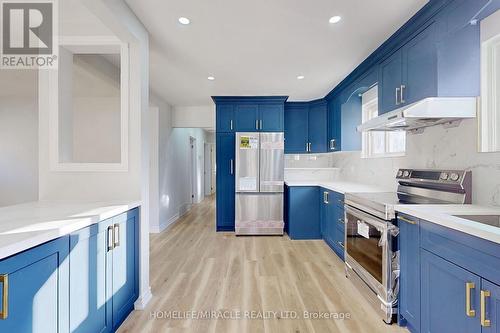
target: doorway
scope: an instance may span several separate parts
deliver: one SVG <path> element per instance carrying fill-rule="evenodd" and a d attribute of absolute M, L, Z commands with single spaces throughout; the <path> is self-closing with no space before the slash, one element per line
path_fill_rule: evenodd
<path fill-rule="evenodd" d="M 197 188 L 198 190 L 197 177 L 197 161 L 196 142 L 196 138 L 192 137 L 191 136 L 189 140 L 190 164 L 190 179 L 191 187 L 190 185 L 191 204 L 193 204 L 197 202 L 198 193 Z"/>
<path fill-rule="evenodd" d="M 213 143 L 205 143 L 204 154 L 205 157 L 204 162 L 204 182 L 205 196 L 212 195 L 215 191 L 215 148 Z"/>

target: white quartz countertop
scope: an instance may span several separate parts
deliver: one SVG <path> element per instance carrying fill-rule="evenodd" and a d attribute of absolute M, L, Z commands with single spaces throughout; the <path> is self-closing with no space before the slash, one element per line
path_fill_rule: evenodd
<path fill-rule="evenodd" d="M 397 205 L 394 210 L 402 213 L 452 229 L 459 231 L 484 239 L 500 244 L 500 228 L 484 224 L 474 221 L 454 216 L 455 215 L 500 215 L 500 207 L 491 207 L 475 205 Z"/>
<path fill-rule="evenodd" d="M 110 202 L 66 202 L 38 201 L 23 204 L 3 207 L 0 208 L 0 260 L 7 257 L 73 232 L 98 222 L 120 214 L 141 205 L 140 201 Z"/>
<path fill-rule="evenodd" d="M 303 181 L 285 181 L 285 184 L 289 186 L 317 186 L 321 187 L 343 194 L 350 192 L 351 193 L 374 192 L 384 192 L 391 191 L 386 188 L 354 182 L 348 181 L 329 181 L 331 180 L 323 181 L 318 181 L 314 180 L 310 181 L 305 180 Z"/>

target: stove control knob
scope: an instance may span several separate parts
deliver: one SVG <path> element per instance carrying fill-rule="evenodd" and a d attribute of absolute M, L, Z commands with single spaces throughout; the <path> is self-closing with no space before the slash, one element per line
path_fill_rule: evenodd
<path fill-rule="evenodd" d="M 458 181 L 460 177 L 457 173 L 453 173 L 450 175 L 450 179 L 453 181 Z"/>
<path fill-rule="evenodd" d="M 401 170 L 399 170 L 397 174 L 397 177 L 401 177 L 403 175 L 403 171 Z"/>
<path fill-rule="evenodd" d="M 441 172 L 440 179 L 443 180 L 448 180 L 449 176 L 448 173 L 444 172 L 442 174 Z"/>
<path fill-rule="evenodd" d="M 406 177 L 404 178 L 409 177 L 410 174 L 408 170 L 405 170 L 403 173 L 403 177 Z"/>

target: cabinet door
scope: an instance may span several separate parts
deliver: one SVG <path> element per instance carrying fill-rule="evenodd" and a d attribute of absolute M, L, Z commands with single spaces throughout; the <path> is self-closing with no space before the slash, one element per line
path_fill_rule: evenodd
<path fill-rule="evenodd" d="M 380 64 L 379 71 L 379 85 L 378 89 L 379 93 L 379 115 L 393 110 L 399 107 L 399 92 L 402 82 L 402 51 L 398 50 L 392 55 Z"/>
<path fill-rule="evenodd" d="M 320 194 L 319 187 L 290 187 L 289 196 L 289 214 L 288 218 L 289 222 L 289 235 L 291 239 L 321 239 L 320 220 L 320 211 L 319 196 Z"/>
<path fill-rule="evenodd" d="M 70 236 L 70 300 L 70 331 L 83 333 L 90 332 L 110 332 L 112 328 L 112 302 L 111 277 L 112 251 L 110 247 L 113 243 L 111 229 L 108 233 L 108 227 L 112 226 L 112 218 L 74 233 Z"/>
<path fill-rule="evenodd" d="M 412 331 L 420 332 L 420 251 L 419 220 L 415 218 L 411 218 L 404 216 L 398 216 L 398 225 L 400 230 L 399 237 L 400 259 L 400 315 L 405 318 Z"/>
<path fill-rule="evenodd" d="M 216 110 L 216 132 L 234 132 L 234 105 L 228 104 L 224 104 L 220 105 L 217 105 Z"/>
<path fill-rule="evenodd" d="M 235 134 L 226 133 L 217 134 L 216 143 L 216 155 L 217 171 L 216 175 L 217 183 L 216 200 L 216 211 L 217 231 L 234 231 L 235 211 L 235 178 L 234 174 L 235 166 Z"/>
<path fill-rule="evenodd" d="M 335 98 L 328 102 L 328 112 L 327 116 L 328 120 L 328 143 L 327 150 L 331 152 L 336 151 L 341 151 L 341 103 L 339 98 Z"/>
<path fill-rule="evenodd" d="M 284 119 L 285 127 L 285 153 L 306 153 L 306 146 L 308 142 L 308 109 L 307 104 L 293 105 L 285 104 L 285 115 Z"/>
<path fill-rule="evenodd" d="M 2 279 L 0 283 L 0 312 L 6 312 L 6 319 L 0 319 L 0 332 L 30 333 L 35 332 L 68 332 L 69 324 L 69 273 L 68 264 L 69 238 L 66 236 L 0 261 L 0 275 Z M 2 293 L 5 288 L 7 293 Z M 4 300 L 7 304 L 4 308 Z"/>
<path fill-rule="evenodd" d="M 432 97 L 437 96 L 437 53 L 435 24 L 432 23 L 410 41 L 403 47 L 403 88 L 402 97 L 403 95 L 402 105 L 407 105 L 427 97 Z"/>
<path fill-rule="evenodd" d="M 309 109 L 309 113 L 308 122 L 309 120 L 308 134 L 310 146 L 310 153 L 322 153 L 327 152 L 327 103 L 312 104 Z"/>
<path fill-rule="evenodd" d="M 136 209 L 113 218 L 114 232 L 114 244 L 112 252 L 112 288 L 113 294 L 112 303 L 113 325 L 114 329 L 118 328 L 120 324 L 124 321 L 126 317 L 133 309 L 134 303 L 137 299 L 138 295 L 138 238 L 139 216 L 139 210 Z"/>
<path fill-rule="evenodd" d="M 259 106 L 259 120 L 260 122 L 259 127 L 260 131 L 269 132 L 284 132 L 284 108 L 283 104 L 264 104 Z"/>
<path fill-rule="evenodd" d="M 250 104 L 242 104 L 240 105 L 236 105 L 235 110 L 235 132 L 254 132 L 258 131 L 259 124 L 258 121 L 258 115 L 259 111 L 258 105 Z"/>
<path fill-rule="evenodd" d="M 432 333 L 454 333 L 458 332 L 477 333 L 481 332 L 479 304 L 479 291 L 481 284 L 480 278 L 474 274 L 439 257 L 421 248 L 421 332 Z M 466 314 L 466 304 L 467 284 L 473 282 L 474 288 L 469 290 L 471 301 L 470 308 L 476 311 L 473 317 Z"/>
<path fill-rule="evenodd" d="M 492 283 L 482 278 L 481 284 L 482 282 L 481 289 L 484 294 L 485 313 L 484 314 L 485 324 L 482 328 L 482 333 L 500 333 L 500 286 Z M 481 316 L 482 312 L 477 315 Z"/>
<path fill-rule="evenodd" d="M 321 224 L 320 222 L 321 231 L 321 235 L 322 237 L 325 242 L 328 236 L 328 223 L 329 205 L 328 203 L 329 191 L 323 188 L 320 188 L 320 207 L 321 211 L 320 218 Z"/>

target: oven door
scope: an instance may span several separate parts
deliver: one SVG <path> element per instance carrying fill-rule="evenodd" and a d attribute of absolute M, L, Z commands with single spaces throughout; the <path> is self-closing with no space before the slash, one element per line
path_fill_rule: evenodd
<path fill-rule="evenodd" d="M 392 237 L 389 231 L 393 224 L 389 221 L 383 220 L 350 206 L 346 206 L 345 215 L 346 226 L 345 239 L 346 262 L 369 287 L 377 296 L 380 300 L 388 306 L 393 301 L 389 294 L 392 289 L 391 283 L 392 263 Z"/>

